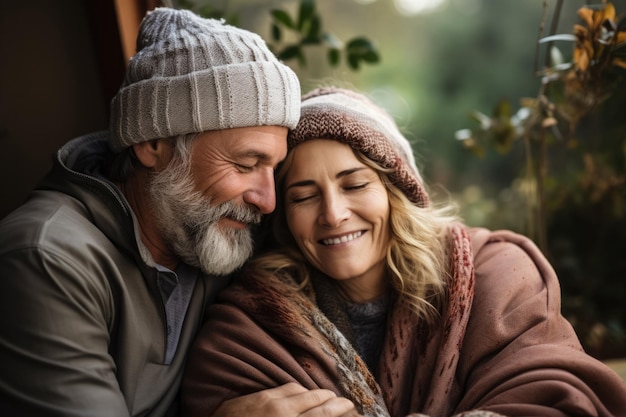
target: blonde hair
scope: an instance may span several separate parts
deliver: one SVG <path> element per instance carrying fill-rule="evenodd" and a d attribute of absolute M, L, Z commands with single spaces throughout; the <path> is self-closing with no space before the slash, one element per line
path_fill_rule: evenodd
<path fill-rule="evenodd" d="M 393 170 L 384 168 L 361 153 L 353 149 L 355 156 L 363 163 L 377 172 L 387 191 L 390 208 L 390 242 L 387 249 L 386 261 L 392 286 L 398 296 L 397 302 L 405 304 L 419 319 L 424 319 L 428 324 L 435 325 L 445 299 L 447 282 L 451 267 L 449 252 L 451 245 L 448 232 L 450 224 L 459 219 L 454 215 L 455 207 L 451 204 L 436 206 L 432 203 L 425 207 L 419 207 L 412 203 L 401 190 L 390 181 L 389 175 Z M 278 203 L 276 211 L 272 216 L 272 230 L 279 247 L 253 258 L 249 263 L 245 273 L 262 277 L 271 274 L 283 279 L 291 279 L 302 288 L 306 287 L 312 268 L 299 250 L 287 226 L 282 199 L 285 176 L 293 161 L 291 152 L 281 166 L 277 174 Z"/>

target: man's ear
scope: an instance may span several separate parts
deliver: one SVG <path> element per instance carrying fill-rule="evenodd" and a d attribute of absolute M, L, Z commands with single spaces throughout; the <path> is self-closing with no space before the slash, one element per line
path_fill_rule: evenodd
<path fill-rule="evenodd" d="M 157 139 L 135 144 L 132 145 L 132 150 L 136 158 L 145 168 L 160 170 L 168 164 L 171 158 L 171 144 L 169 140 L 163 139 Z"/>

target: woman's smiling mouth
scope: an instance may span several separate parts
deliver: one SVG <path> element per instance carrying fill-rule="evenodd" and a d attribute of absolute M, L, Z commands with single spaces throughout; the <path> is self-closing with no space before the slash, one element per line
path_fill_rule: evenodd
<path fill-rule="evenodd" d="M 327 239 L 323 239 L 322 238 L 321 243 L 327 246 L 336 245 L 348 242 L 360 237 L 363 233 L 362 231 L 358 231 L 356 232 L 347 234 L 343 236 L 339 237 L 331 238 Z"/>

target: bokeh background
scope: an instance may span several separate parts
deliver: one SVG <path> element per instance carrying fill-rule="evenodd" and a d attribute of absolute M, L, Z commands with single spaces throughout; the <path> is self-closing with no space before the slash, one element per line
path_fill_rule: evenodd
<path fill-rule="evenodd" d="M 304 92 L 322 83 L 356 88 L 370 95 L 391 113 L 413 144 L 419 164 L 433 191 L 457 200 L 467 224 L 495 228 L 509 228 L 532 236 L 543 248 L 558 271 L 562 283 L 564 312 L 577 330 L 587 350 L 602 359 L 626 357 L 626 221 L 622 204 L 626 201 L 625 169 L 626 151 L 626 90 L 619 68 L 614 83 L 606 88 L 606 98 L 563 137 L 541 136 L 547 151 L 543 239 L 537 232 L 536 205 L 527 178 L 527 149 L 522 138 L 511 138 L 504 153 L 487 140 L 480 153 L 456 137 L 457 131 L 479 127 L 472 115 L 476 110 L 489 117 L 505 103 L 513 116 L 526 98 L 537 98 L 543 81 L 536 71 L 545 65 L 545 45 L 538 48 L 538 38 L 548 34 L 558 0 L 319 0 L 314 2 L 323 29 L 343 43 L 355 37 L 365 37 L 379 54 L 378 62 L 362 64 L 355 70 L 342 58 L 335 67 L 327 59 L 328 47 L 313 44 L 303 48 L 304 63 L 292 58 L 286 61 L 300 76 Z M 107 127 L 108 103 L 120 82 L 140 18 L 145 11 L 164 2 L 144 0 L 29 0 L 0 2 L 0 149 L 0 218 L 15 208 L 50 167 L 52 155 L 59 146 L 73 137 Z M 219 1 L 188 0 L 168 3 L 224 16 L 231 23 L 259 33 L 277 50 L 295 40 L 286 31 L 280 41 L 274 39 L 272 10 L 281 10 L 296 19 L 301 0 L 261 0 Z M 581 22 L 576 10 L 593 2 L 569 0 L 563 2 L 554 32 L 572 34 L 574 24 Z M 556 42 L 565 62 L 572 60 L 573 42 Z M 626 0 L 613 0 L 617 22 L 626 11 Z M 558 90 L 550 98 L 563 99 Z"/>

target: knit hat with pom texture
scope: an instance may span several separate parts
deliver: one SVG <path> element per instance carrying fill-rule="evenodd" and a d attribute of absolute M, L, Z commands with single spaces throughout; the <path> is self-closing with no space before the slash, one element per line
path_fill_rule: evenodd
<path fill-rule="evenodd" d="M 275 125 L 293 128 L 298 121 L 300 104 L 300 86 L 296 74 L 276 58 L 259 35 L 226 24 L 222 21 L 202 18 L 190 11 L 158 7 L 143 19 L 137 40 L 137 54 L 130 60 L 123 85 L 111 102 L 110 145 L 114 151 L 119 151 L 135 143 L 196 132 L 263 125 Z"/>
<path fill-rule="evenodd" d="M 429 201 L 427 193 L 424 188 L 423 181 L 417 168 L 410 143 L 400 132 L 395 122 L 389 114 L 364 95 L 350 90 L 333 87 L 323 87 L 314 90 L 303 96 L 300 121 L 294 130 L 289 133 L 288 146 L 290 150 L 303 141 L 314 139 L 330 139 L 340 141 L 359 151 L 382 166 L 394 170 L 388 177 L 412 202 L 422 207 L 427 206 Z"/>

